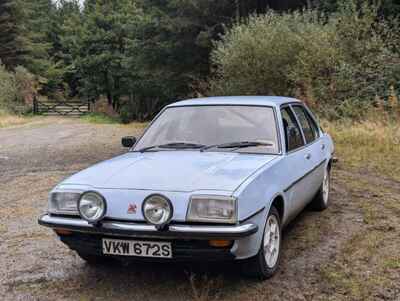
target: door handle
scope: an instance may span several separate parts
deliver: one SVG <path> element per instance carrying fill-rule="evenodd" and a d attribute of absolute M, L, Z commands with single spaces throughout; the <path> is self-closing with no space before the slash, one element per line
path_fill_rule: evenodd
<path fill-rule="evenodd" d="M 321 150 L 324 150 L 325 148 L 325 144 L 322 144 L 321 146 Z"/>
<path fill-rule="evenodd" d="M 305 155 L 305 157 L 307 160 L 311 159 L 311 154 L 309 153 Z"/>

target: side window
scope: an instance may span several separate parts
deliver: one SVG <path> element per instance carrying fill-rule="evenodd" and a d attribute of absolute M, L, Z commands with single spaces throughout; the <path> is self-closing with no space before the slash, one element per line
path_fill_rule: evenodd
<path fill-rule="evenodd" d="M 311 126 L 316 138 L 319 138 L 320 134 L 319 127 L 312 117 L 311 116 L 307 110 L 304 110 L 307 118 Z"/>
<path fill-rule="evenodd" d="M 287 107 L 288 108 L 283 108 L 281 111 L 284 130 L 285 135 L 285 139 L 287 151 L 290 151 L 303 146 L 305 144 L 304 143 L 299 126 L 291 110 Z"/>
<path fill-rule="evenodd" d="M 316 139 L 317 139 L 318 135 L 318 130 L 315 124 L 310 117 L 303 107 L 299 106 L 293 106 L 293 108 L 302 128 L 307 144 L 310 143 Z"/>

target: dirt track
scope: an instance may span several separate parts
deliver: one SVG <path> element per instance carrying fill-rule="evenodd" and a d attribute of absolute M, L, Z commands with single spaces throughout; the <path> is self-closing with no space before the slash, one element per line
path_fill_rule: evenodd
<path fill-rule="evenodd" d="M 87 265 L 57 239 L 51 231 L 37 225 L 37 216 L 46 209 L 48 191 L 58 182 L 69 175 L 98 161 L 109 158 L 124 151 L 119 142 L 121 136 L 138 134 L 139 129 L 114 125 L 92 125 L 69 119 L 51 119 L 43 123 L 0 130 L 0 295 L 2 300 L 183 300 L 191 299 L 204 300 L 328 300 L 368 299 L 373 300 L 400 300 L 400 264 L 389 265 L 382 273 L 390 276 L 387 281 L 367 283 L 368 289 L 362 286 L 364 276 L 374 272 L 374 261 L 365 260 L 374 256 L 350 249 L 357 246 L 357 235 L 374 231 L 389 240 L 383 253 L 400 262 L 399 226 L 400 216 L 400 183 L 366 174 L 353 174 L 339 166 L 335 169 L 332 196 L 332 207 L 321 213 L 305 211 L 285 230 L 283 258 L 280 270 L 273 279 L 260 283 L 242 278 L 236 265 L 216 264 L 212 266 L 175 264 L 146 264 L 101 266 L 94 268 Z M 382 196 L 393 201 L 392 207 L 387 206 L 366 208 L 364 200 L 381 200 Z M 383 224 L 367 215 L 369 209 L 373 215 L 377 212 L 391 214 Z M 350 285 L 337 277 L 353 279 Z M 346 274 L 345 267 L 350 266 L 354 274 Z M 355 257 L 353 261 L 346 262 L 348 254 Z M 376 189 L 376 194 L 363 188 L 367 187 Z"/>

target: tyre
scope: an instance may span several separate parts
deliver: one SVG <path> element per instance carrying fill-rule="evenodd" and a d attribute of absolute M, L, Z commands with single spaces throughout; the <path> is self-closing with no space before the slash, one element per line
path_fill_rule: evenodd
<path fill-rule="evenodd" d="M 326 209 L 329 205 L 330 184 L 330 169 L 328 166 L 324 174 L 323 182 L 316 195 L 312 201 L 311 204 L 311 208 L 317 211 L 321 211 Z"/>
<path fill-rule="evenodd" d="M 262 242 L 259 250 L 256 256 L 253 257 L 242 262 L 242 271 L 246 276 L 263 280 L 270 278 L 275 274 L 279 264 L 281 253 L 281 240 L 282 234 L 280 217 L 276 208 L 272 206 L 268 215 L 264 229 Z"/>

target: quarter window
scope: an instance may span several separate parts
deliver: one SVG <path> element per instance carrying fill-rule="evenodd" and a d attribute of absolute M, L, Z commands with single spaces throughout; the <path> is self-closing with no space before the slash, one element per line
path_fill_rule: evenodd
<path fill-rule="evenodd" d="M 293 106 L 293 108 L 302 128 L 307 144 L 312 142 L 313 141 L 318 137 L 318 129 L 311 117 L 304 109 L 303 107 L 299 106 Z"/>
<path fill-rule="evenodd" d="M 289 109 L 291 108 L 287 107 L 281 110 L 284 132 L 285 136 L 286 148 L 287 151 L 291 151 L 298 148 L 303 146 L 305 144 L 304 143 L 299 126 L 295 118 L 293 112 Z"/>
<path fill-rule="evenodd" d="M 315 134 L 315 137 L 318 138 L 319 138 L 320 134 L 320 131 L 318 126 L 314 119 L 311 117 L 310 113 L 306 110 L 304 110 L 307 118 Z"/>

